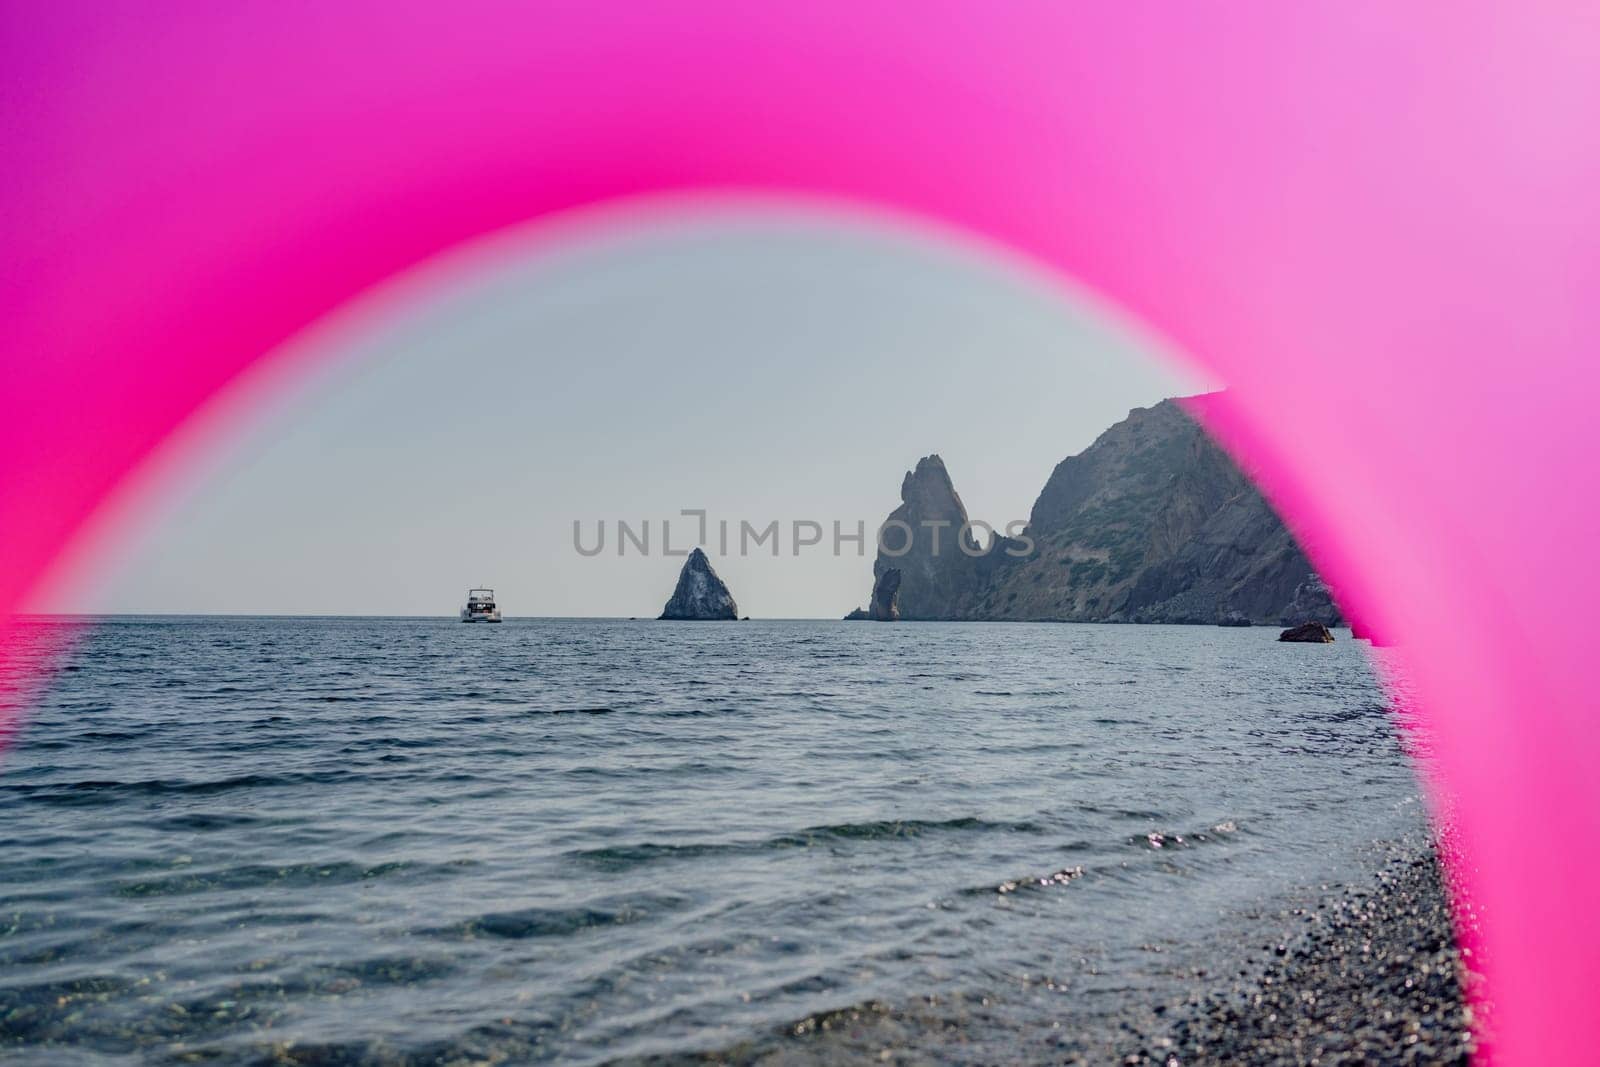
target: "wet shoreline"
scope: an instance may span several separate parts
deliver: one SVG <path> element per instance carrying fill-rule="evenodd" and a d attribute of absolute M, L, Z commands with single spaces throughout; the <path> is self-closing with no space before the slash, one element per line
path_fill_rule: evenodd
<path fill-rule="evenodd" d="M 1467 1064 L 1475 1048 L 1474 1011 L 1465 992 L 1479 977 L 1466 965 L 1455 935 L 1444 876 L 1432 842 L 1385 844 L 1386 855 L 1367 886 L 1352 885 L 1280 918 L 1278 940 L 1263 944 L 1235 974 L 1160 1013 L 1166 1024 L 1147 1031 L 1119 1059 L 1124 1064 Z"/>
<path fill-rule="evenodd" d="M 1469 1064 L 1476 1043 L 1466 989 L 1477 980 L 1456 939 L 1437 845 L 1426 832 L 1374 843 L 1348 882 L 1311 887 L 1238 915 L 1237 934 L 1172 951 L 1162 964 L 1164 994 L 1095 1019 L 1069 1013 L 1019 1029 L 988 996 L 929 999 L 909 1004 L 869 1003 L 801 1018 L 768 1037 L 706 1052 L 613 1060 L 613 1064 L 687 1065 L 758 1064 L 763 1067 L 863 1062 L 898 1064 L 1020 1064 L 1024 1063 L 1156 1065 L 1217 1064 Z"/>

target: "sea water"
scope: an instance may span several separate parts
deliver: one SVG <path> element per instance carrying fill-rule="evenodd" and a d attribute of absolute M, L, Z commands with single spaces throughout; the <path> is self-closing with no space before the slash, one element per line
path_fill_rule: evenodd
<path fill-rule="evenodd" d="M 525 620 L 475 627 L 437 619 L 121 617 L 32 623 L 39 646 L 64 645 L 56 672 L 0 766 L 0 1055 L 25 1063 L 585 1063 L 692 1056 L 861 1058 L 920 1043 L 944 1059 L 1001 1060 L 1039 1037 L 1090 1029 L 1199 970 L 1230 940 L 1249 941 L 1249 916 L 1296 889 L 1344 879 L 1365 843 L 1417 832 L 1426 814 L 1365 643 L 1277 644 L 1275 630 L 1111 625 Z"/>

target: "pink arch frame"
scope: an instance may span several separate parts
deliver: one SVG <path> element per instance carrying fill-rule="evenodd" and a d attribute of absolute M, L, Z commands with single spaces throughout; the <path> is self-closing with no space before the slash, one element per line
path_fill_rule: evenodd
<path fill-rule="evenodd" d="M 463 241 L 530 218 L 640 193 L 712 189 L 816 195 L 928 217 L 1009 246 L 1125 308 L 1231 384 L 1229 402 L 1205 414 L 1230 449 L 1249 456 L 1353 611 L 1404 644 L 1458 814 L 1496 1010 L 1497 1057 L 1512 1063 L 1582 1062 L 1600 992 L 1600 773 L 1587 627 L 1569 616 L 1600 599 L 1596 387 L 1600 382 L 1600 24 L 1586 3 L 1279 4 L 892 4 L 878 0 L 558 4 L 377 2 L 168 5 L 148 12 L 63 0 L 0 14 L 6 166 L 0 169 L 0 619 L 76 568 L 113 491 L 206 400 L 297 331 L 386 278 Z"/>

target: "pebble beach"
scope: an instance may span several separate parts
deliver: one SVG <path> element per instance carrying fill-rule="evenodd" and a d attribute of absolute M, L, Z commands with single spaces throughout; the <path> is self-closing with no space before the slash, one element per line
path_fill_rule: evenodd
<path fill-rule="evenodd" d="M 1348 887 L 1309 907 L 1296 907 L 1269 925 L 1277 939 L 1261 945 L 1251 960 L 1227 977 L 1219 976 L 1188 1000 L 1157 1014 L 1166 1023 L 1143 1034 L 1120 1058 L 1127 1065 L 1150 1064 L 1467 1064 L 1475 1050 L 1474 1011 L 1467 994 L 1478 980 L 1456 938 L 1437 848 L 1390 842 L 1369 888 Z"/>

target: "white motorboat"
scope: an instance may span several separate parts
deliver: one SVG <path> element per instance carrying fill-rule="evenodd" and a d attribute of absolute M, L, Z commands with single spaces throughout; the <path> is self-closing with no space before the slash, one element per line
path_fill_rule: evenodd
<path fill-rule="evenodd" d="M 488 588 L 474 588 L 469 590 L 465 606 L 460 609 L 460 621 L 464 623 L 501 623 L 503 618 L 496 602 L 494 591 Z"/>

